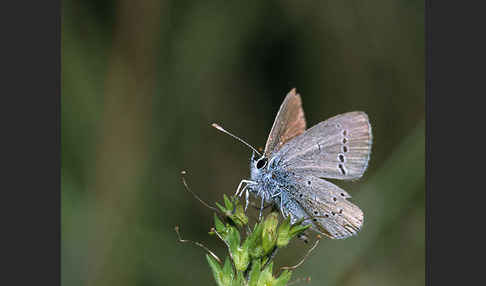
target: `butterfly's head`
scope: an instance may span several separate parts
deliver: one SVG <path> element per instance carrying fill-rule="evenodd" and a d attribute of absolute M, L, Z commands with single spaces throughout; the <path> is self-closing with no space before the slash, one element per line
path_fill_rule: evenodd
<path fill-rule="evenodd" d="M 250 163 L 251 176 L 252 180 L 257 180 L 262 176 L 263 172 L 266 168 L 268 163 L 268 160 L 264 155 L 262 156 L 253 151 L 252 154 L 251 158 Z"/>

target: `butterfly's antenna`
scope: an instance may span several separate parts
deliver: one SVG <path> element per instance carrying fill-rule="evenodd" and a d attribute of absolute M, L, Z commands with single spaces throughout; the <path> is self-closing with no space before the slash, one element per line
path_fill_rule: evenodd
<path fill-rule="evenodd" d="M 225 133 L 238 140 L 250 148 L 256 153 L 257 153 L 260 158 L 261 156 L 261 154 L 253 147 L 248 143 L 242 139 L 229 132 L 224 129 L 219 125 L 215 123 L 212 123 L 212 126 L 222 132 Z"/>

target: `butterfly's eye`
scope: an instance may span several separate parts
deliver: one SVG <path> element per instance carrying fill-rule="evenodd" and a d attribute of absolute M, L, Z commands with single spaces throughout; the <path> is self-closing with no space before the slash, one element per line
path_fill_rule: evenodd
<path fill-rule="evenodd" d="M 266 166 L 267 162 L 267 158 L 262 158 L 258 160 L 256 164 L 256 168 L 259 169 L 260 169 Z"/>

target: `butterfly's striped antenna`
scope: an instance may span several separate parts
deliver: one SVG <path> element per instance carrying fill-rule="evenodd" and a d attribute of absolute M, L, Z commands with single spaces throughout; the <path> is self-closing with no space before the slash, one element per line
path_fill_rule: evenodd
<path fill-rule="evenodd" d="M 229 132 L 224 129 L 219 125 L 215 123 L 212 123 L 212 127 L 213 127 L 226 134 L 236 139 L 244 144 L 250 148 L 256 153 L 257 153 L 260 158 L 261 156 L 260 152 L 258 152 L 255 148 L 245 141 L 244 140 Z"/>

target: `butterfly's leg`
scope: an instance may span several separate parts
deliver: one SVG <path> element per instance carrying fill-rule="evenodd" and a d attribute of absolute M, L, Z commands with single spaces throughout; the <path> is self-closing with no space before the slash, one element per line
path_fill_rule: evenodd
<path fill-rule="evenodd" d="M 283 199 L 284 193 L 283 195 L 280 191 L 279 193 L 280 205 L 280 210 L 283 217 L 285 218 L 285 215 L 283 207 Z"/>
<path fill-rule="evenodd" d="M 264 204 L 264 197 L 262 194 L 261 199 L 261 205 L 259 215 L 259 221 L 261 221 L 263 208 Z"/>
<path fill-rule="evenodd" d="M 272 195 L 272 198 L 278 196 L 282 195 L 281 194 L 281 192 L 279 192 L 277 193 Z"/>
<path fill-rule="evenodd" d="M 235 197 L 239 195 L 237 194 L 240 194 L 240 197 L 243 192 L 244 191 L 240 192 L 240 190 L 241 188 L 244 183 L 249 184 L 255 184 L 256 182 L 249 180 L 241 180 L 237 188 L 235 195 L 234 195 Z"/>
<path fill-rule="evenodd" d="M 238 194 L 242 185 L 243 184 L 245 180 L 241 180 L 234 195 L 235 197 L 239 195 Z"/>
<path fill-rule="evenodd" d="M 235 194 L 234 193 L 234 197 L 240 196 L 244 193 L 247 188 L 249 184 L 255 184 L 257 183 L 250 180 L 241 180 L 237 188 L 237 190 Z M 236 205 L 235 203 L 234 208 L 232 213 L 234 213 L 236 210 Z M 242 189 L 241 188 L 242 186 L 245 182 L 246 184 Z M 248 198 L 246 203 L 248 204 Z M 246 212 L 246 208 L 245 206 L 245 210 Z M 247 196 L 248 197 L 248 193 Z"/>
<path fill-rule="evenodd" d="M 282 194 L 280 191 L 276 193 L 271 196 L 272 198 L 279 197 L 281 202 L 282 200 Z M 280 210 L 282 210 L 282 207 L 280 207 Z"/>
<path fill-rule="evenodd" d="M 247 189 L 248 185 L 243 189 L 246 189 L 245 198 L 245 212 L 246 212 L 249 202 L 249 190 Z"/>
<path fill-rule="evenodd" d="M 239 190 L 239 196 L 241 196 L 244 192 L 245 194 L 245 213 L 249 204 L 249 186 L 252 185 L 257 184 L 254 182 L 249 180 L 245 180 L 247 184 L 247 186 L 246 184 L 240 192 Z M 238 194 L 238 191 L 237 192 Z"/>
<path fill-rule="evenodd" d="M 245 213 L 249 204 L 249 185 L 251 184 L 247 184 L 241 191 L 239 196 L 241 196 L 244 192 L 245 194 Z"/>
<path fill-rule="evenodd" d="M 286 217 L 285 214 L 283 206 L 283 199 L 284 201 L 283 196 L 285 195 L 281 193 L 283 192 L 280 192 L 273 194 L 272 197 L 273 198 L 278 196 L 280 200 L 280 209 L 281 213 L 284 218 Z"/>

